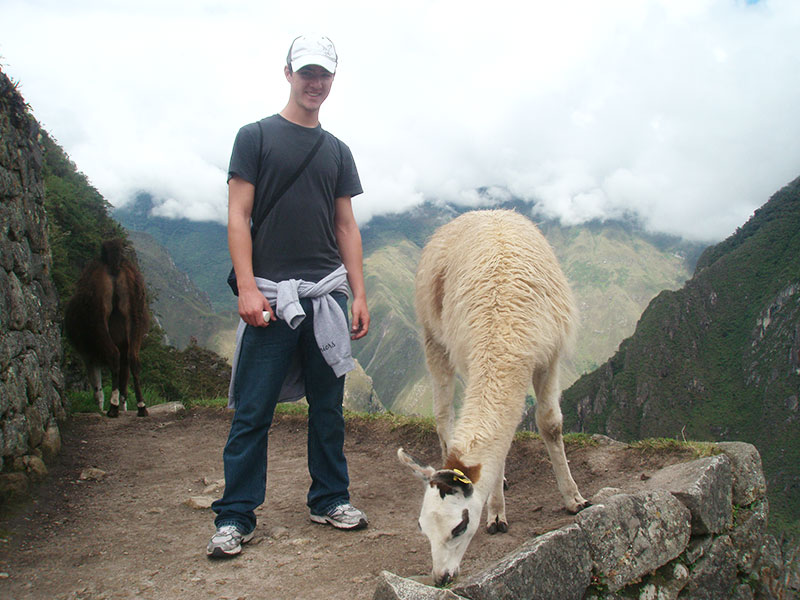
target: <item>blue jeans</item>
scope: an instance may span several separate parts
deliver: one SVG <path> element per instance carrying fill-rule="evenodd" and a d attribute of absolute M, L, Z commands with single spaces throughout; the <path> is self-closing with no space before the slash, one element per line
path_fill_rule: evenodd
<path fill-rule="evenodd" d="M 215 522 L 217 527 L 234 524 L 245 534 L 253 530 L 256 524 L 255 509 L 265 501 L 267 465 L 268 434 L 281 388 L 295 351 L 299 351 L 309 407 L 307 452 L 308 468 L 312 481 L 307 498 L 307 505 L 313 514 L 323 514 L 332 507 L 349 501 L 349 477 L 343 449 L 344 439 L 344 421 L 342 409 L 345 376 L 337 377 L 320 352 L 313 332 L 313 312 L 310 299 L 303 298 L 301 303 L 307 316 L 297 329 L 293 330 L 282 320 L 278 319 L 265 328 L 248 326 L 243 335 L 234 388 L 235 411 L 223 456 L 225 483 L 224 496 L 211 505 L 217 515 Z M 334 297 L 347 316 L 347 300 L 345 294 L 333 293 Z"/>

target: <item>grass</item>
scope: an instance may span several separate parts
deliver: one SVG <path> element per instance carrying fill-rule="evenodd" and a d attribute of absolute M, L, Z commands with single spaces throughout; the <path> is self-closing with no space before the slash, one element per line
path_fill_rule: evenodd
<path fill-rule="evenodd" d="M 647 438 L 647 439 L 631 442 L 628 447 L 641 451 L 643 453 L 653 454 L 672 451 L 685 452 L 689 452 L 695 458 L 703 458 L 721 453 L 713 442 L 690 441 L 686 441 L 669 438 Z"/>
<path fill-rule="evenodd" d="M 395 413 L 390 411 L 377 413 L 365 413 L 345 410 L 345 419 L 356 419 L 367 422 L 373 421 L 377 421 L 390 424 L 392 429 L 407 428 L 413 428 L 418 430 L 423 433 L 431 432 L 435 432 L 436 428 L 435 421 L 433 417 L 408 416 Z"/>
<path fill-rule="evenodd" d="M 435 433 L 436 429 L 435 419 L 431 417 L 408 416 L 391 412 L 371 413 L 358 412 L 344 409 L 345 420 L 388 423 L 392 430 L 405 428 L 417 431 L 421 434 Z M 712 442 L 683 441 L 667 438 L 650 438 L 644 440 L 633 442 L 628 445 L 644 453 L 656 453 L 668 451 L 690 452 L 696 459 L 720 453 Z M 69 393 L 70 413 L 82 413 L 99 412 L 92 393 L 87 391 Z M 277 404 L 275 412 L 275 416 L 308 416 L 308 406 L 304 401 L 298 402 L 284 402 Z M 228 401 L 226 397 L 216 398 L 197 398 L 184 403 L 188 410 L 195 407 L 214 408 L 226 408 Z M 588 433 L 564 433 L 564 444 L 585 447 L 597 446 L 598 442 Z M 143 393 L 147 406 L 163 404 L 166 400 L 145 387 Z M 538 440 L 542 437 L 537 433 L 524 430 L 515 433 L 515 441 Z M 128 410 L 136 409 L 135 398 L 128 396 Z M 103 388 L 107 406 L 111 391 L 110 386 Z"/>
<path fill-rule="evenodd" d="M 564 443 L 568 445 L 577 445 L 583 447 L 597 446 L 598 442 L 592 438 L 592 434 L 580 433 L 565 433 L 563 436 Z M 520 430 L 515 433 L 514 441 L 540 440 L 542 436 L 538 433 L 525 430 Z"/>
<path fill-rule="evenodd" d="M 70 391 L 67 395 L 70 414 L 100 412 L 96 403 L 93 392 L 89 391 Z M 142 392 L 146 406 L 152 406 L 165 403 L 164 399 L 148 388 L 144 388 Z M 111 386 L 104 386 L 103 391 L 105 400 L 104 403 L 104 410 L 108 409 L 111 392 Z M 127 408 L 130 410 L 136 410 L 136 401 L 134 396 L 131 391 L 127 399 Z"/>
<path fill-rule="evenodd" d="M 647 454 L 656 454 L 664 452 L 675 452 L 688 453 L 694 458 L 703 458 L 721 453 L 713 442 L 687 441 L 668 438 L 649 438 L 643 440 L 631 442 L 628 447 Z M 421 435 L 436 432 L 436 426 L 434 417 L 406 416 L 389 411 L 380 413 L 368 413 L 344 410 L 345 420 L 388 423 L 392 430 L 403 428 L 416 431 Z M 84 413 L 99 412 L 92 393 L 87 391 L 69 393 L 70 413 Z M 280 402 L 275 409 L 275 416 L 298 416 L 305 417 L 309 414 L 306 402 Z M 195 407 L 216 408 L 225 408 L 229 399 L 222 397 L 217 398 L 197 398 L 184 403 L 188 410 Z M 585 447 L 597 446 L 598 442 L 588 433 L 565 433 L 564 444 Z M 165 399 L 148 389 L 142 389 L 147 407 L 165 403 Z M 515 433 L 515 441 L 537 440 L 542 438 L 538 433 L 521 430 Z M 128 396 L 128 410 L 135 410 L 135 399 Z M 109 387 L 103 387 L 107 406 L 111 391 Z"/>
<path fill-rule="evenodd" d="M 81 413 L 92 413 L 101 412 L 98 408 L 92 391 L 70 391 L 67 395 L 70 414 Z M 197 398 L 182 402 L 187 409 L 195 407 L 226 407 L 228 398 Z M 146 406 L 150 407 L 169 402 L 163 396 L 150 388 L 144 387 L 142 392 Z M 127 410 L 136 410 L 136 401 L 133 392 L 129 388 L 129 394 L 127 398 Z M 111 393 L 111 385 L 103 387 L 105 401 L 104 410 L 108 410 Z"/>
<path fill-rule="evenodd" d="M 228 397 L 217 397 L 215 398 L 198 398 L 183 402 L 187 409 L 196 407 L 223 408 L 227 406 L 228 401 Z"/>

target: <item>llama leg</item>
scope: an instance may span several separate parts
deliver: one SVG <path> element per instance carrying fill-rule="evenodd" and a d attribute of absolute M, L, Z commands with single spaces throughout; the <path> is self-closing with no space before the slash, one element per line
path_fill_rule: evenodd
<path fill-rule="evenodd" d="M 131 376 L 132 376 L 134 387 L 134 391 L 137 403 L 137 416 L 141 417 L 148 416 L 148 413 L 141 389 L 139 377 L 140 371 L 140 360 L 139 362 L 138 352 L 131 352 L 129 359 Z"/>
<path fill-rule="evenodd" d="M 114 358 L 111 369 L 112 375 L 112 390 L 110 400 L 109 410 L 107 412 L 107 416 L 114 418 L 119 416 L 120 396 L 120 367 L 119 352 L 117 351 Z"/>
<path fill-rule="evenodd" d="M 128 344 L 124 342 L 119 345 L 120 354 L 119 369 L 119 390 L 120 408 L 122 412 L 127 412 L 128 383 L 129 381 L 129 359 Z"/>
<path fill-rule="evenodd" d="M 87 362 L 87 370 L 89 377 L 90 384 L 92 389 L 95 400 L 97 402 L 99 410 L 103 411 L 104 401 L 104 394 L 102 386 L 102 379 L 101 368 L 98 366 L 94 366 Z"/>
<path fill-rule="evenodd" d="M 107 413 L 108 417 L 114 417 L 118 416 L 119 399 L 119 376 L 120 354 L 119 350 L 115 344 L 108 329 L 104 328 L 96 332 L 96 337 L 94 343 L 100 356 L 104 356 L 106 361 L 105 365 L 110 369 L 112 376 L 112 393 L 110 399 L 109 409 Z"/>
<path fill-rule="evenodd" d="M 508 525 L 505 510 L 504 487 L 504 464 L 495 482 L 494 488 L 490 494 L 487 504 L 487 532 L 491 534 L 508 532 Z"/>
<path fill-rule="evenodd" d="M 560 396 L 560 388 L 558 384 L 558 359 L 556 358 L 547 369 L 538 371 L 534 374 L 533 383 L 536 395 L 536 424 L 543 439 L 548 452 L 560 492 L 567 510 L 572 513 L 576 513 L 590 504 L 582 497 L 571 474 L 564 448 L 562 430 L 563 419 L 559 404 Z"/>
<path fill-rule="evenodd" d="M 119 388 L 117 387 L 113 387 L 112 390 L 109 403 L 109 408 L 107 412 L 107 416 L 114 418 L 119 416 L 120 397 Z"/>
<path fill-rule="evenodd" d="M 424 336 L 424 343 L 426 362 L 433 382 L 433 393 L 434 415 L 442 452 L 443 463 L 447 459 L 448 445 L 452 436 L 454 417 L 453 399 L 454 393 L 454 368 L 450 362 L 445 348 L 433 339 L 432 335 L 426 330 Z"/>

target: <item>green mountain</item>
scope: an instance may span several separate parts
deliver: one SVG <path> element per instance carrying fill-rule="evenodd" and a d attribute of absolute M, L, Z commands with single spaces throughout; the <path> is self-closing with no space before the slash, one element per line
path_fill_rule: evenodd
<path fill-rule="evenodd" d="M 419 386 L 420 382 L 427 383 L 427 373 L 419 339 L 414 308 L 414 277 L 421 250 L 417 245 L 406 239 L 400 239 L 396 243 L 380 247 L 367 255 L 364 262 L 366 287 L 370 308 L 371 326 L 369 335 L 353 345 L 354 354 L 371 376 L 382 402 L 393 411 L 404 414 L 430 414 L 431 400 L 427 385 Z"/>
<path fill-rule="evenodd" d="M 581 314 L 581 325 L 572 361 L 566 365 L 561 383 L 566 387 L 580 375 L 594 369 L 617 349 L 619 342 L 633 332 L 638 318 L 651 299 L 662 290 L 679 288 L 690 275 L 691 265 L 701 249 L 700 245 L 683 242 L 674 237 L 649 235 L 635 224 L 614 221 L 605 223 L 591 222 L 581 226 L 564 227 L 553 223 L 540 224 L 542 231 L 554 248 L 578 302 Z"/>
<path fill-rule="evenodd" d="M 168 250 L 149 234 L 137 231 L 129 231 L 128 236 L 136 251 L 142 271 L 151 294 L 151 306 L 154 316 L 166 333 L 166 343 L 177 348 L 185 348 L 191 344 L 199 345 L 213 350 L 223 355 L 232 354 L 232 339 L 219 333 L 235 330 L 239 317 L 233 310 L 215 312 L 207 293 L 201 291 L 190 277 L 176 266 Z"/>
<path fill-rule="evenodd" d="M 562 378 L 566 385 L 598 365 L 616 350 L 618 343 L 633 332 L 637 319 L 651 298 L 661 290 L 678 288 L 691 275 L 691 266 L 702 247 L 670 237 L 650 235 L 634 223 L 600 222 L 566 228 L 550 221 L 538 224 L 552 243 L 573 286 L 581 308 L 583 325 L 572 362 L 566 364 Z M 413 305 L 413 281 L 421 249 L 435 229 L 469 208 L 430 202 L 403 213 L 374 217 L 362 230 L 366 284 L 372 321 L 370 335 L 354 344 L 354 354 L 374 384 L 375 390 L 383 405 L 397 413 L 431 415 L 432 401 Z M 174 266 L 165 257 L 160 263 L 172 274 L 148 277 L 149 282 L 163 281 L 187 288 L 180 276 L 172 272 L 174 267 L 186 273 L 211 300 L 211 306 L 222 318 L 216 322 L 208 317 L 207 307 L 198 307 L 199 297 L 166 290 L 157 283 L 156 312 L 163 315 L 161 321 L 170 338 L 181 344 L 191 335 L 202 344 L 230 358 L 235 322 L 226 319 L 236 304 L 225 282 L 229 266 L 224 225 L 153 217 L 151 197 L 141 194 L 134 203 L 113 213 L 129 230 L 146 232 L 149 237 L 132 237 L 143 257 L 150 252 L 138 244 L 151 238 L 165 247 L 174 259 Z M 501 205 L 531 215 L 535 207 L 531 202 L 514 200 Z M 167 315 L 181 316 L 180 323 Z"/>
<path fill-rule="evenodd" d="M 690 275 L 691 266 L 702 246 L 686 243 L 671 237 L 649 235 L 634 223 L 608 222 L 565 227 L 553 222 L 537 223 L 554 248 L 573 288 L 582 313 L 581 326 L 573 359 L 565 365 L 562 380 L 566 385 L 598 365 L 615 351 L 619 342 L 633 332 L 637 319 L 652 297 L 662 290 L 678 288 Z M 354 346 L 354 353 L 372 377 L 380 398 L 387 407 L 398 413 L 431 415 L 432 398 L 413 307 L 413 280 L 422 246 L 435 229 L 468 209 L 464 207 L 428 203 L 402 214 L 375 217 L 362 231 L 365 250 L 365 275 L 372 320 L 371 334 Z M 503 204 L 503 208 L 512 208 L 530 216 L 535 206 L 530 202 L 515 201 Z"/>
<path fill-rule="evenodd" d="M 42 173 L 45 191 L 45 206 L 47 214 L 47 233 L 53 258 L 52 273 L 63 311 L 83 268 L 92 260 L 98 257 L 102 241 L 117 237 L 125 237 L 125 231 L 109 214 L 110 206 L 50 135 L 42 129 L 41 138 L 43 157 Z"/>
<path fill-rule="evenodd" d="M 110 206 L 63 150 L 46 132 L 42 130 L 44 192 L 48 238 L 52 251 L 52 272 L 62 311 L 74 290 L 76 282 L 83 268 L 92 260 L 98 257 L 102 241 L 116 237 L 130 240 L 126 231 L 110 214 Z M 180 352 L 165 343 L 164 332 L 158 324 L 158 319 L 153 319 L 150 330 L 146 336 L 141 351 L 142 367 L 141 380 L 147 394 L 169 400 L 180 400 L 221 394 L 227 387 L 230 369 L 220 357 L 209 351 L 195 346 Z M 84 365 L 64 338 L 63 370 L 68 392 L 88 389 Z M 109 372 L 103 376 L 105 382 L 111 381 Z M 149 263 L 149 256 L 139 256 L 144 262 Z M 138 259 L 133 252 L 131 258 Z"/>
<path fill-rule="evenodd" d="M 231 266 L 227 245 L 227 236 L 225 226 L 215 222 L 203 221 L 192 221 L 188 219 L 172 219 L 154 216 L 152 212 L 154 205 L 152 198 L 149 194 L 141 193 L 132 202 L 114 210 L 113 215 L 127 230 L 147 233 L 157 242 L 166 248 L 178 269 L 188 274 L 195 285 L 207 295 L 213 311 L 223 313 L 236 310 L 236 302 L 226 282 L 227 276 Z"/>
<path fill-rule="evenodd" d="M 150 294 L 153 315 L 163 330 L 167 343 L 181 350 L 179 356 L 190 353 L 194 358 L 202 348 L 206 348 L 230 360 L 233 356 L 235 333 L 239 320 L 236 311 L 236 301 L 225 281 L 230 265 L 227 247 L 225 226 L 215 223 L 165 219 L 151 216 L 152 200 L 148 195 L 142 193 L 131 206 L 113 212 L 126 225 L 128 236 L 135 248 Z M 385 410 L 379 399 L 371 379 L 357 362 L 356 369 L 347 378 L 344 403 L 346 409 L 371 413 Z M 229 365 L 226 372 L 229 378 L 230 369 Z"/>
<path fill-rule="evenodd" d="M 634 333 L 621 344 L 617 353 L 597 370 L 579 379 L 563 396 L 565 425 L 569 430 L 604 433 L 623 441 L 655 436 L 691 438 L 701 440 L 742 440 L 754 443 L 761 453 L 768 479 L 773 523 L 800 531 L 800 413 L 797 408 L 800 391 L 800 178 L 776 193 L 751 219 L 728 239 L 706 250 L 698 261 L 695 274 L 681 290 L 661 292 L 643 313 Z"/>

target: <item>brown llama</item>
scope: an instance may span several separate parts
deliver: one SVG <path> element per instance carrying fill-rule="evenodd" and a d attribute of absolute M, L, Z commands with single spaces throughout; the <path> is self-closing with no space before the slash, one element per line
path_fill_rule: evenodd
<path fill-rule="evenodd" d="M 139 379 L 140 367 L 139 354 L 143 338 L 148 329 L 149 321 L 144 280 L 136 265 L 124 256 L 124 247 L 121 238 L 103 242 L 100 261 L 94 260 L 83 271 L 77 283 L 75 292 L 67 306 L 65 316 L 65 332 L 75 349 L 85 362 L 90 383 L 99 407 L 103 409 L 104 399 L 101 376 L 101 367 L 109 367 L 112 375 L 112 392 L 107 416 L 118 417 L 120 404 L 125 411 L 129 371 L 132 376 L 137 404 L 137 416 L 144 416 L 148 414 L 141 391 Z"/>

